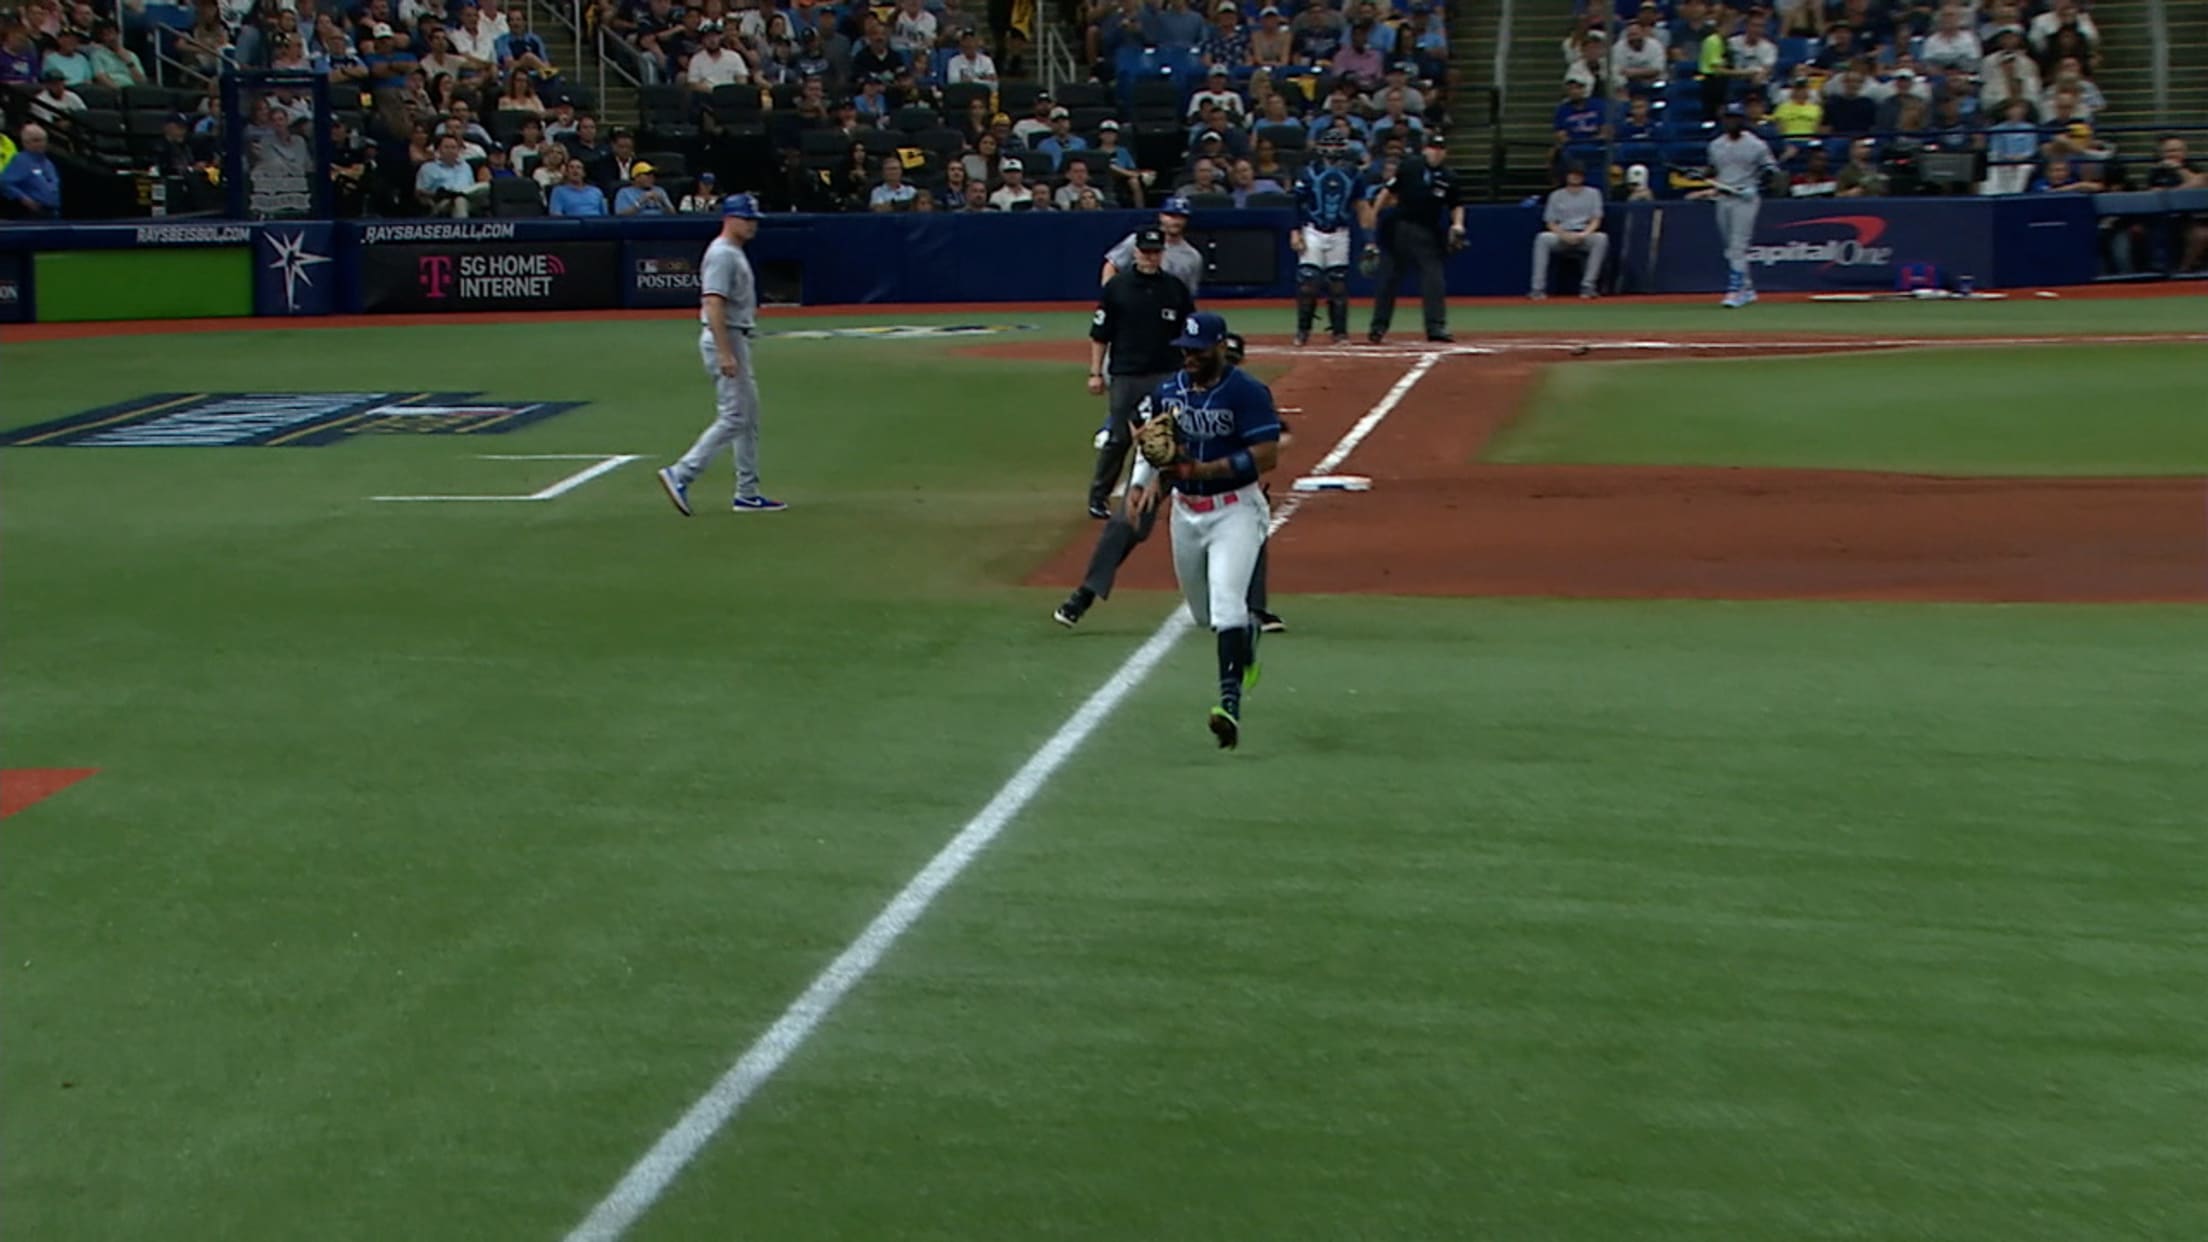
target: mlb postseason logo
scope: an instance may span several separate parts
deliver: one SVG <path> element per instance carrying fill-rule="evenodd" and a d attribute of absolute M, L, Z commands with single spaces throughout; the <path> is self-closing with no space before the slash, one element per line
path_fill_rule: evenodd
<path fill-rule="evenodd" d="M 0 446 L 159 447 L 325 446 L 365 434 L 504 434 L 584 404 L 580 402 L 483 403 L 474 392 L 335 392 L 313 393 L 233 392 L 189 394 L 155 394 L 0 434 Z"/>

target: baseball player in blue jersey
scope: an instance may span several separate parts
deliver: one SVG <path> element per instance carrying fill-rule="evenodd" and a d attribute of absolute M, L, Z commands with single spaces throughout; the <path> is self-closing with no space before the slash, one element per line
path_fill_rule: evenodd
<path fill-rule="evenodd" d="M 1747 130 L 1745 110 L 1737 103 L 1726 107 L 1722 120 L 1723 132 L 1708 143 L 1711 189 L 1696 192 L 1695 197 L 1712 197 L 1729 270 L 1727 294 L 1720 304 L 1727 308 L 1740 308 L 1757 300 L 1747 256 L 1755 224 L 1763 185 L 1779 168 L 1766 141 Z"/>
<path fill-rule="evenodd" d="M 716 417 L 675 465 L 658 470 L 658 479 L 675 508 L 687 518 L 693 511 L 686 490 L 724 446 L 732 449 L 736 473 L 736 489 L 731 508 L 738 513 L 782 511 L 786 504 L 760 495 L 757 462 L 759 394 L 750 350 L 758 303 L 755 275 L 742 246 L 757 233 L 761 214 L 752 194 L 734 194 L 723 201 L 723 231 L 708 247 L 700 266 L 700 350 L 705 370 L 715 387 Z"/>
<path fill-rule="evenodd" d="M 1310 337 L 1322 284 L 1327 297 L 1332 344 L 1347 344 L 1349 331 L 1347 279 L 1350 260 L 1351 225 L 1360 187 L 1350 160 L 1350 143 L 1340 131 L 1329 131 L 1317 141 L 1317 159 L 1306 165 L 1294 184 L 1299 221 L 1289 240 L 1298 257 L 1296 345 L 1304 345 Z"/>
<path fill-rule="evenodd" d="M 1281 426 L 1269 388 L 1227 360 L 1227 324 L 1219 313 L 1199 312 L 1189 317 L 1174 345 L 1184 351 L 1184 370 L 1160 383 L 1144 404 L 1145 430 L 1126 501 L 1131 512 L 1146 513 L 1160 503 L 1169 504 L 1175 574 L 1195 624 L 1215 632 L 1220 702 L 1209 711 L 1208 726 L 1220 748 L 1234 748 L 1239 742 L 1243 694 L 1257 679 L 1256 653 L 1259 628 L 1246 602 L 1251 578 L 1268 535 L 1271 513 L 1259 479 L 1277 466 Z"/>

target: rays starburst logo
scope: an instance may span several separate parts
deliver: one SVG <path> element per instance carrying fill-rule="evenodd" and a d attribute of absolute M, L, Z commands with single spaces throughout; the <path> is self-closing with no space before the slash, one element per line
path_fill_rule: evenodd
<path fill-rule="evenodd" d="M 287 311 L 295 313 L 298 309 L 297 293 L 301 287 L 314 288 L 310 268 L 333 261 L 330 256 L 309 253 L 305 250 L 306 236 L 302 230 L 287 237 L 272 230 L 266 234 L 275 257 L 267 266 L 271 270 L 281 272 L 284 283 Z"/>

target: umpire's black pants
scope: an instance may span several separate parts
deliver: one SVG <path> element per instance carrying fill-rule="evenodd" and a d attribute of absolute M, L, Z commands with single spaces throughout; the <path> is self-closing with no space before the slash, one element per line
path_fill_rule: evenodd
<path fill-rule="evenodd" d="M 1392 238 L 1381 246 L 1369 331 L 1384 334 L 1390 328 L 1401 270 L 1407 267 L 1417 272 L 1427 335 L 1446 333 L 1447 321 L 1444 251 L 1440 237 L 1432 227 L 1397 220 L 1392 231 Z"/>
<path fill-rule="evenodd" d="M 1121 480 L 1132 443 L 1131 418 L 1142 399 L 1152 393 L 1172 372 L 1136 375 L 1110 375 L 1107 388 L 1108 414 L 1105 443 L 1099 451 L 1088 499 L 1091 509 L 1107 508 L 1111 493 Z"/>

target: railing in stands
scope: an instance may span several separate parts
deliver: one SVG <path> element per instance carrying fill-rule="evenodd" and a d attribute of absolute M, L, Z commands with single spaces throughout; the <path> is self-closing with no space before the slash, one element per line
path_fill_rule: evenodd
<path fill-rule="evenodd" d="M 1492 77 L 1493 87 L 1497 94 L 1498 99 L 1507 97 L 1509 82 L 1508 68 L 1512 46 L 1512 27 L 1514 19 L 1515 0 L 1501 0 L 1496 17 L 1497 26 Z M 1498 103 L 1497 116 L 1499 121 L 1500 107 Z"/>
<path fill-rule="evenodd" d="M 2150 85 L 2154 117 L 2159 125 L 2170 122 L 2170 33 L 2164 0 L 2147 0 L 2150 67 Z"/>
<path fill-rule="evenodd" d="M 1081 76 L 1078 59 L 1073 54 L 1062 23 L 1043 20 L 1039 11 L 1037 18 L 1038 38 L 1035 45 L 1040 66 L 1040 77 L 1045 88 L 1054 92 L 1066 83 L 1079 80 Z"/>

